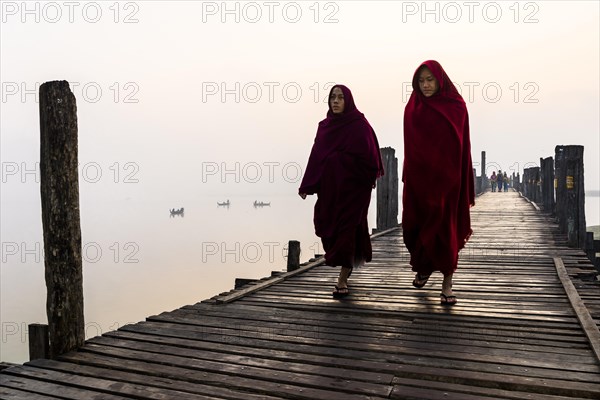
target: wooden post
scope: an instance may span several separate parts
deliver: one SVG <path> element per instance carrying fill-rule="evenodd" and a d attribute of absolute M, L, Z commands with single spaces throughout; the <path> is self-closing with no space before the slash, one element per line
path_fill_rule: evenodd
<path fill-rule="evenodd" d="M 596 252 L 594 248 L 594 233 L 592 232 L 586 232 L 586 237 L 585 250 L 588 256 L 588 257 L 594 266 L 598 265 L 597 264 L 596 259 Z"/>
<path fill-rule="evenodd" d="M 392 147 L 381 148 L 382 161 L 384 165 L 385 175 L 377 180 L 377 232 L 394 227 L 398 225 L 398 201 L 399 197 L 398 182 L 398 161 L 395 155 L 395 151 Z"/>
<path fill-rule="evenodd" d="M 479 178 L 476 174 L 476 170 L 477 169 L 473 168 L 473 173 L 475 188 L 475 193 L 478 194 L 482 193 L 482 181 L 480 176 Z"/>
<path fill-rule="evenodd" d="M 287 270 L 289 272 L 298 269 L 300 265 L 300 251 L 301 253 L 300 245 L 300 241 L 290 240 L 288 244 Z"/>
<path fill-rule="evenodd" d="M 555 202 L 554 199 L 554 164 L 553 157 L 547 157 L 546 159 L 540 158 L 541 172 L 542 194 L 542 203 L 545 211 L 549 213 L 554 213 Z"/>
<path fill-rule="evenodd" d="M 532 178 L 532 184 L 533 198 L 532 200 L 537 204 L 541 204 L 542 200 L 541 189 L 541 182 L 540 167 L 533 167 L 532 170 L 533 177 Z"/>
<path fill-rule="evenodd" d="M 482 150 L 481 155 L 481 180 L 480 184 L 481 192 L 482 193 L 486 191 L 488 186 L 488 182 L 486 170 L 486 152 Z"/>
<path fill-rule="evenodd" d="M 514 190 L 518 190 L 518 188 L 516 178 L 514 170 L 512 173 L 511 180 L 511 188 Z"/>
<path fill-rule="evenodd" d="M 523 172 L 523 178 L 522 191 L 523 195 L 529 199 L 530 199 L 531 194 L 530 193 L 530 168 L 524 168 Z"/>
<path fill-rule="evenodd" d="M 67 81 L 51 81 L 41 85 L 39 98 L 41 145 L 40 157 L 41 201 L 45 262 L 45 276 L 47 291 L 47 302 L 46 306 L 48 322 L 49 356 L 53 359 L 84 344 L 83 284 L 78 181 L 78 135 L 76 108 L 76 101 Z"/>
<path fill-rule="evenodd" d="M 567 233 L 566 208 L 566 198 L 567 194 L 566 187 L 566 163 L 564 146 L 555 146 L 555 183 L 556 197 L 555 214 L 558 221 L 559 228 L 562 233 Z"/>
<path fill-rule="evenodd" d="M 597 255 L 600 253 L 600 240 L 593 240 L 592 243 L 592 247 L 594 254 L 595 260 L 595 264 L 596 268 L 600 273 L 600 256 Z"/>
<path fill-rule="evenodd" d="M 49 344 L 48 325 L 44 324 L 28 324 L 29 348 L 29 353 L 30 361 L 38 359 L 44 359 L 49 358 Z"/>
<path fill-rule="evenodd" d="M 583 159 L 583 146 L 565 146 L 565 170 L 566 200 L 565 207 L 568 242 L 570 246 L 584 249 L 586 238 L 585 203 Z"/>

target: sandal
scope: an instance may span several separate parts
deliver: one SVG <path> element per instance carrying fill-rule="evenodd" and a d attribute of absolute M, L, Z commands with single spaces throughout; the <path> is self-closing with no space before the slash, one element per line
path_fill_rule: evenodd
<path fill-rule="evenodd" d="M 412 283 L 414 287 L 419 288 L 421 288 L 425 286 L 431 274 L 427 275 L 423 275 L 423 276 L 418 273 L 417 273 Z M 421 282 L 423 283 L 418 283 Z"/>
<path fill-rule="evenodd" d="M 440 303 L 443 305 L 453 305 L 457 303 L 457 299 L 455 295 L 446 295 L 443 293 L 441 293 L 440 296 Z"/>
<path fill-rule="evenodd" d="M 349 289 L 350 288 L 346 287 L 341 288 L 336 285 L 334 290 L 332 294 L 334 299 L 335 298 L 338 299 L 343 298 L 349 295 Z"/>

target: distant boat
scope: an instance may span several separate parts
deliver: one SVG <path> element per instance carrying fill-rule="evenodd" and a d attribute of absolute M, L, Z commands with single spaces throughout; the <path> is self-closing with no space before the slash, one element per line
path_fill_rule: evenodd
<path fill-rule="evenodd" d="M 217 205 L 220 206 L 226 206 L 226 207 L 230 206 L 230 202 L 229 199 L 225 202 L 217 202 Z"/>
<path fill-rule="evenodd" d="M 183 207 L 179 209 L 170 209 L 170 215 L 173 216 L 177 215 L 182 216 L 184 215 L 184 209 Z"/>
<path fill-rule="evenodd" d="M 270 206 L 270 202 L 262 202 L 254 201 L 254 204 L 253 202 L 254 207 L 257 207 Z"/>

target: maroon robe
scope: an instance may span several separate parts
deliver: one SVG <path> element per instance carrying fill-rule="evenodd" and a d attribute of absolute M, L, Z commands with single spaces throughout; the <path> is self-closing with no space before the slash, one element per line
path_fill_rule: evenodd
<path fill-rule="evenodd" d="M 377 178 L 384 174 L 378 142 L 374 131 L 364 116 L 356 107 L 350 90 L 342 85 L 336 85 L 330 91 L 337 87 L 342 89 L 345 105 L 343 114 L 334 114 L 329 106 L 327 118 L 320 122 L 299 193 L 315 194 L 319 195 L 314 210 L 315 233 L 322 239 L 327 265 L 352 268 L 363 261 L 371 261 L 372 253 L 367 221 L 367 215 L 372 189 Z"/>
<path fill-rule="evenodd" d="M 412 270 L 426 276 L 434 271 L 440 271 L 446 276 L 453 274 L 457 267 L 459 250 L 463 248 L 472 233 L 470 222 L 470 206 L 475 204 L 474 184 L 470 146 L 470 138 L 468 114 L 464 101 L 439 63 L 435 61 L 425 61 L 416 71 L 412 81 L 413 92 L 405 109 L 404 120 L 404 161 L 402 181 L 404 182 L 403 195 L 402 229 L 405 244 L 410 253 Z M 419 88 L 418 76 L 423 66 L 427 66 L 438 81 L 439 91 L 427 99 Z"/>

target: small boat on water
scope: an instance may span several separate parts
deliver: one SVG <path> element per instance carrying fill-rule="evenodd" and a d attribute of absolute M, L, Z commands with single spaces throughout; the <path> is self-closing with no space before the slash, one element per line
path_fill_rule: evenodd
<path fill-rule="evenodd" d="M 225 202 L 217 202 L 217 205 L 220 206 L 228 206 L 226 207 L 230 206 L 230 202 L 229 199 Z"/>
<path fill-rule="evenodd" d="M 173 216 L 180 215 L 178 216 L 183 216 L 184 214 L 184 209 L 183 207 L 179 209 L 170 209 L 170 215 Z"/>
<path fill-rule="evenodd" d="M 259 207 L 270 206 L 270 202 L 262 202 L 254 201 L 253 205 L 255 206 L 253 207 Z"/>

